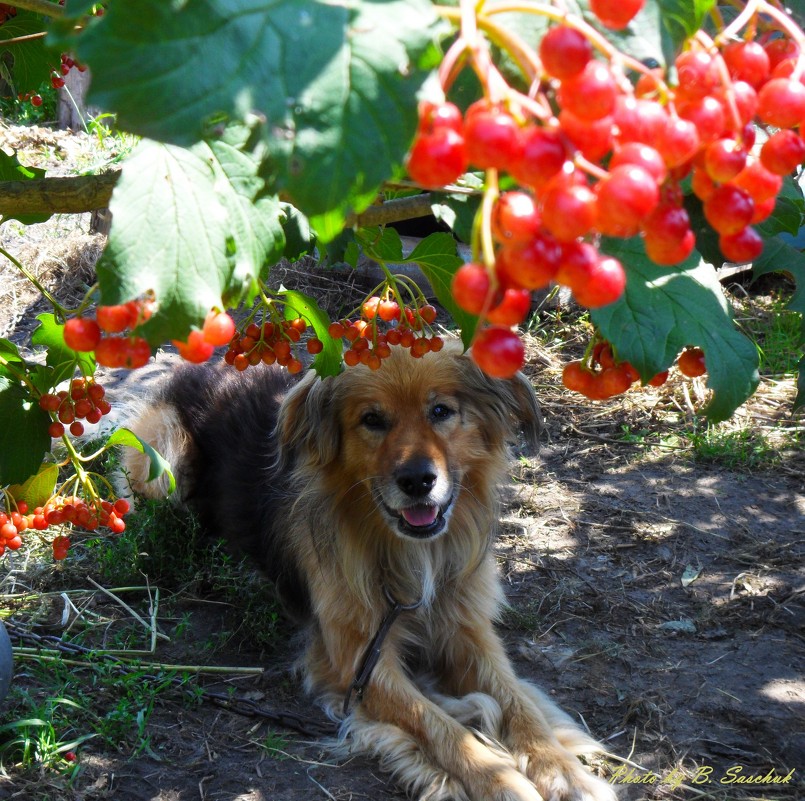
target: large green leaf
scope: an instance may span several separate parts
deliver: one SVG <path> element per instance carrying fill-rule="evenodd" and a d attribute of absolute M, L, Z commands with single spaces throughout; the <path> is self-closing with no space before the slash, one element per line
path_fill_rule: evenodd
<path fill-rule="evenodd" d="M 158 140 L 187 146 L 213 130 L 221 120 L 262 120 L 267 153 L 265 171 L 277 188 L 308 216 L 322 241 L 336 236 L 350 210 L 361 211 L 371 202 L 379 186 L 399 169 L 417 123 L 417 93 L 438 55 L 433 41 L 438 22 L 430 0 L 197 0 L 185 3 L 167 3 L 162 0 L 131 0 L 110 4 L 105 15 L 74 37 L 69 36 L 63 41 L 93 68 L 92 102 L 117 113 L 120 126 Z"/>
<path fill-rule="evenodd" d="M 604 240 L 602 249 L 620 259 L 626 268 L 628 278 L 624 296 L 614 303 L 591 312 L 591 317 L 606 338 L 616 346 L 620 358 L 630 361 L 645 380 L 670 366 L 685 345 L 699 346 L 704 350 L 708 369 L 707 386 L 713 390 L 713 396 L 703 412 L 711 419 L 717 421 L 727 419 L 754 391 L 758 383 L 758 354 L 755 345 L 736 329 L 731 312 L 713 268 L 702 262 L 696 254 L 673 271 L 656 265 L 647 258 L 640 238 L 626 240 Z"/>
<path fill-rule="evenodd" d="M 153 291 L 158 303 L 157 313 L 143 327 L 143 334 L 154 345 L 176 338 L 184 339 L 191 326 L 200 324 L 209 309 L 225 300 L 233 303 L 254 293 L 257 278 L 281 256 L 284 243 L 279 202 L 274 197 L 263 194 L 264 182 L 257 175 L 257 164 L 250 156 L 226 138 L 208 143 L 201 142 L 190 150 L 143 139 L 127 161 L 110 201 L 114 220 L 106 250 L 97 268 L 104 304 L 120 303 Z"/>
<path fill-rule="evenodd" d="M 29 394 L 15 381 L 0 375 L 0 449 L 0 487 L 9 484 L 21 484 L 38 471 L 46 452 L 50 449 L 51 439 L 48 433 L 49 415 L 34 402 Z"/>
<path fill-rule="evenodd" d="M 38 506 L 44 506 L 47 501 L 54 493 L 59 478 L 59 466 L 53 463 L 43 463 L 36 474 L 29 477 L 24 483 L 8 486 L 8 492 L 17 502 L 24 501 L 32 511 Z"/>
<path fill-rule="evenodd" d="M 48 76 L 52 67 L 53 54 L 46 49 L 43 37 L 34 37 L 18 41 L 1 49 L 11 53 L 13 60 L 12 76 L 15 93 L 34 92 Z M 0 27 L 0 41 L 30 36 L 42 32 L 44 27 L 42 19 L 39 15 L 19 8 L 16 15 L 8 18 Z"/>

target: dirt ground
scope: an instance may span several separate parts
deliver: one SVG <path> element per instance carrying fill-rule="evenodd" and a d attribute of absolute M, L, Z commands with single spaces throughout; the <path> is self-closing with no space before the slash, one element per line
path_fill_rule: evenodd
<path fill-rule="evenodd" d="M 520 675 L 536 682 L 605 744 L 610 754 L 592 766 L 618 786 L 620 799 L 753 799 L 794 801 L 805 796 L 805 455 L 796 448 L 783 448 L 771 467 L 697 461 L 687 443 L 666 437 L 684 424 L 690 400 L 702 387 L 673 386 L 599 404 L 580 401 L 560 388 L 558 351 L 534 337 L 527 372 L 542 399 L 546 420 L 543 448 L 537 457 L 513 459 L 496 551 L 510 604 L 499 626 Z M 148 723 L 148 746 L 135 754 L 113 750 L 96 738 L 79 747 L 80 771 L 72 784 L 55 772 L 0 774 L 0 799 L 27 801 L 350 801 L 406 798 L 373 763 L 362 759 L 335 761 L 326 750 L 326 720 L 312 698 L 306 697 L 293 668 L 297 649 L 290 633 L 268 655 L 242 638 L 215 652 L 216 665 L 263 668 L 260 675 L 225 674 L 198 680 L 208 690 L 230 693 L 269 713 L 269 719 L 242 714 L 207 701 L 190 705 L 178 693 L 161 695 Z M 162 663 L 195 664 L 197 646 L 222 627 L 224 610 L 189 596 L 157 623 L 162 637 L 151 659 Z M 758 430 L 802 427 L 802 418 L 790 417 L 793 382 L 765 381 L 755 399 L 739 413 L 737 425 Z M 301 716 L 307 733 L 283 726 L 273 717 L 281 712 Z M 17 686 L 26 686 L 26 668 L 18 665 Z M 184 628 L 179 637 L 176 619 L 181 614 Z"/>

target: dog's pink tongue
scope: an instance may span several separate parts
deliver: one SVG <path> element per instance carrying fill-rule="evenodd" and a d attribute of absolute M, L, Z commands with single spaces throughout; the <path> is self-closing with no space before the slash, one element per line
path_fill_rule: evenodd
<path fill-rule="evenodd" d="M 438 513 L 438 507 L 434 505 L 421 504 L 402 509 L 401 513 L 403 517 L 409 525 L 417 527 L 426 526 L 431 524 L 436 520 Z"/>

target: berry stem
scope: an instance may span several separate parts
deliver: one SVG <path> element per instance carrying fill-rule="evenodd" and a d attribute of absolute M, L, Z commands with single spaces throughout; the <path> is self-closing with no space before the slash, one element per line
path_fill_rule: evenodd
<path fill-rule="evenodd" d="M 37 399 L 43 394 L 32 384 L 28 377 L 27 373 L 21 372 L 14 367 L 15 366 L 0 354 L 0 364 L 19 381 L 24 384 L 33 397 Z"/>

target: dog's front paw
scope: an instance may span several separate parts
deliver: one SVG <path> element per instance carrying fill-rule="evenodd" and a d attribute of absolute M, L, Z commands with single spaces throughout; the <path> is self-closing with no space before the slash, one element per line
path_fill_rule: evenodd
<path fill-rule="evenodd" d="M 521 765 L 524 761 L 524 772 L 536 786 L 545 801 L 616 801 L 617 797 L 612 786 L 590 773 L 575 756 L 562 749 L 552 748 L 534 749 L 522 757 Z"/>

